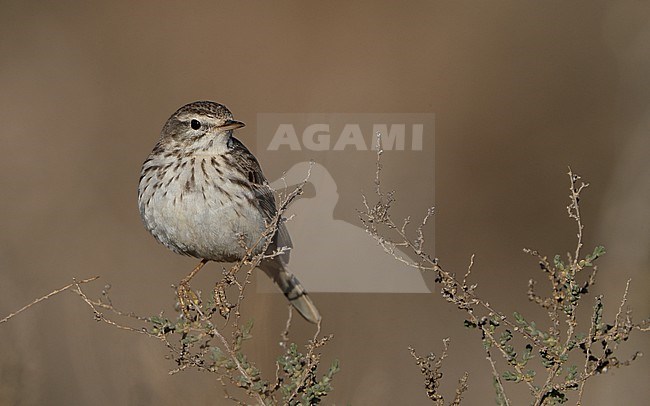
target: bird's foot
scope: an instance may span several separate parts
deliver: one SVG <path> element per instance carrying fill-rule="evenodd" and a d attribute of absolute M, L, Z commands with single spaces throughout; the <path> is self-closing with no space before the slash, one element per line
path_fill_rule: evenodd
<path fill-rule="evenodd" d="M 208 261 L 209 260 L 204 259 L 182 280 L 181 280 L 177 288 L 177 295 L 182 312 L 188 320 L 192 319 L 190 312 L 192 309 L 201 315 L 200 304 L 200 299 L 198 295 L 191 290 L 189 283 L 191 279 L 195 276 Z"/>
<path fill-rule="evenodd" d="M 188 282 L 184 280 L 179 283 L 176 291 L 180 308 L 184 315 L 188 320 L 192 319 L 191 311 L 193 310 L 197 311 L 199 308 L 200 300 L 196 293 L 193 292 Z"/>

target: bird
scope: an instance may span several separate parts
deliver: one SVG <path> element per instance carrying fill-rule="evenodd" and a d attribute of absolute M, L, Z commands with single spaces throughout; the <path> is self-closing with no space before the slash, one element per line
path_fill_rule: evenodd
<path fill-rule="evenodd" d="M 233 119 L 233 114 L 226 106 L 212 101 L 196 101 L 183 106 L 171 115 L 164 125 L 158 141 L 142 166 L 138 189 L 138 207 L 145 227 L 157 241 L 175 253 L 198 258 L 201 262 L 188 277 L 193 276 L 206 262 L 238 262 L 250 255 L 260 255 L 267 242 L 264 238 L 270 238 L 265 258 L 257 266 L 272 279 L 293 306 L 308 322 L 319 324 L 322 316 L 304 288 L 288 268 L 289 253 L 293 243 L 284 222 L 279 221 L 272 235 L 264 237 L 264 233 L 277 215 L 277 209 L 274 192 L 266 178 L 257 159 L 242 142 L 233 136 L 234 131 L 243 127 L 244 123 Z"/>

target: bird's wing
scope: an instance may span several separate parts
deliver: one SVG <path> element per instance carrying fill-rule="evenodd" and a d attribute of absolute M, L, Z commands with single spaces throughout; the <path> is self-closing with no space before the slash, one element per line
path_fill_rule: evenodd
<path fill-rule="evenodd" d="M 264 214 L 268 222 L 272 221 L 277 212 L 274 191 L 270 186 L 262 171 L 260 164 L 252 153 L 248 150 L 244 144 L 234 137 L 231 137 L 230 144 L 233 160 L 233 164 L 239 167 L 246 176 L 246 180 L 257 197 L 255 203 Z M 292 242 L 288 231 L 282 219 L 278 225 L 278 230 L 274 237 L 274 243 L 275 247 L 270 247 L 273 249 L 281 247 L 292 248 Z M 290 257 L 288 252 L 281 258 L 286 263 Z"/>

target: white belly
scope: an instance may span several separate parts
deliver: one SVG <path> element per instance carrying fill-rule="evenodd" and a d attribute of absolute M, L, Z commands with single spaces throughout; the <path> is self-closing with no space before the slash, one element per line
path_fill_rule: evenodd
<path fill-rule="evenodd" d="M 188 189 L 189 170 L 185 175 L 171 180 L 167 177 L 159 179 L 160 188 L 147 188 L 140 196 L 139 202 L 141 214 L 146 227 L 157 240 L 172 250 L 179 253 L 221 262 L 232 262 L 241 259 L 245 254 L 245 250 L 239 241 L 242 235 L 246 246 L 251 247 L 257 243 L 261 234 L 265 229 L 265 221 L 258 209 L 250 205 L 249 200 L 254 198 L 251 191 L 214 174 L 208 173 L 210 179 L 204 179 L 197 162 L 194 174 L 194 181 Z"/>

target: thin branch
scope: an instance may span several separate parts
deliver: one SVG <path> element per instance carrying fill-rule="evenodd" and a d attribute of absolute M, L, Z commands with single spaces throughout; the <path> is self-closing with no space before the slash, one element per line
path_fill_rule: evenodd
<path fill-rule="evenodd" d="M 500 375 L 497 371 L 495 362 L 492 357 L 489 348 L 485 348 L 486 354 L 486 358 L 490 364 L 492 370 L 492 374 L 495 381 L 495 384 L 497 388 L 497 396 L 502 396 L 505 406 L 510 406 L 510 403 L 504 389 L 502 381 Z"/>
<path fill-rule="evenodd" d="M 0 320 L 0 324 L 6 322 L 12 318 L 33 306 L 56 295 L 76 286 L 87 283 L 97 280 L 100 276 L 96 276 L 91 278 L 85 279 L 78 281 L 73 278 L 73 282 L 65 286 L 58 289 L 54 290 L 47 294 L 35 300 L 24 306 L 20 309 L 10 314 L 4 318 Z"/>

